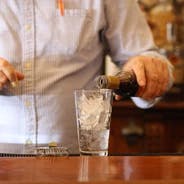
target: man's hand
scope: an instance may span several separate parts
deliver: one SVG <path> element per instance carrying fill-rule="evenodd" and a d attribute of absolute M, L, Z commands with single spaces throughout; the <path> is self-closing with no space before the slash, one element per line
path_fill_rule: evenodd
<path fill-rule="evenodd" d="M 16 87 L 17 84 L 19 80 L 23 80 L 24 79 L 24 75 L 21 73 L 15 70 L 15 69 L 9 62 L 2 58 L 0 58 L 0 90 L 6 85 L 9 83 L 11 83 L 12 87 Z"/>
<path fill-rule="evenodd" d="M 160 59 L 147 56 L 138 56 L 129 60 L 123 67 L 123 71 L 132 70 L 134 71 L 139 85 L 139 89 L 136 95 L 146 100 L 154 99 L 156 97 L 162 96 L 168 89 L 170 79 L 169 74 L 168 64 L 165 62 L 160 60 Z M 117 96 L 116 95 L 116 99 L 118 100 L 121 98 Z"/>

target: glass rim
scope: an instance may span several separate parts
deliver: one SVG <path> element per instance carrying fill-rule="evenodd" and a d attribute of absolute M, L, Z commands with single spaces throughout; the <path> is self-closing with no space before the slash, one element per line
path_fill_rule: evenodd
<path fill-rule="evenodd" d="M 111 92 L 111 94 L 113 90 L 111 89 L 76 89 L 75 88 L 74 93 L 81 92 L 96 92 L 100 91 L 105 92 Z"/>

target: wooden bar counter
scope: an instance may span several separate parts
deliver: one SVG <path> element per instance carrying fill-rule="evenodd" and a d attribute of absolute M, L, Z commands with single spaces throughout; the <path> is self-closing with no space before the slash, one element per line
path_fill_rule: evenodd
<path fill-rule="evenodd" d="M 91 183 L 98 184 L 96 183 L 109 184 L 120 184 L 118 183 L 127 184 L 171 184 L 184 184 L 184 156 L 174 155 L 170 156 L 112 156 L 102 157 L 74 156 L 52 157 L 0 157 L 0 184 L 62 184 L 69 183 L 73 184 L 78 183 Z"/>

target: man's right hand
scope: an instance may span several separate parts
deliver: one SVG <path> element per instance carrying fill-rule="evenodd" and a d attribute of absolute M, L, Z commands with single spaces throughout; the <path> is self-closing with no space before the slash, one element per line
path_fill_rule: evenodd
<path fill-rule="evenodd" d="M 0 57 L 0 90 L 6 85 L 9 83 L 13 86 L 11 87 L 16 87 L 16 84 L 17 86 L 19 80 L 23 80 L 24 79 L 24 75 L 21 73 L 17 71 L 16 70 L 9 62 L 4 59 Z"/>

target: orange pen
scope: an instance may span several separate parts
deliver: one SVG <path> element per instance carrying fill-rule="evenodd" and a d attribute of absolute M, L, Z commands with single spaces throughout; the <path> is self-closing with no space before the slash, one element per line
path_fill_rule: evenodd
<path fill-rule="evenodd" d="M 60 11 L 61 16 L 64 16 L 64 5 L 63 0 L 58 0 L 58 7 Z"/>

